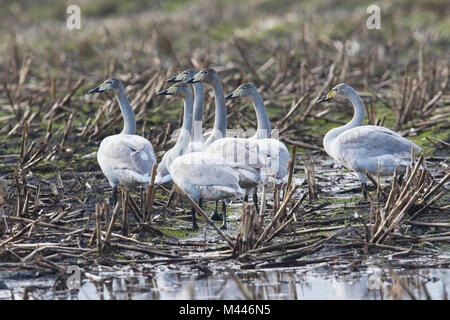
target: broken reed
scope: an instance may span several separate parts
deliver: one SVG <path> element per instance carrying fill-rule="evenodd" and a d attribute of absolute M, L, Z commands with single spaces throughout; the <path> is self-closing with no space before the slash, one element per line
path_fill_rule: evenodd
<path fill-rule="evenodd" d="M 311 203 L 316 200 L 318 200 L 317 192 L 315 183 L 314 174 L 315 176 L 315 171 L 313 162 L 309 159 L 305 164 L 305 172 L 307 179 L 308 190 L 309 202 Z"/>
<path fill-rule="evenodd" d="M 250 250 L 255 249 L 262 245 L 264 245 L 272 239 L 275 235 L 284 230 L 290 225 L 295 215 L 294 210 L 297 206 L 295 204 L 293 209 L 286 215 L 287 206 L 293 196 L 297 190 L 299 186 L 295 185 L 292 189 L 288 186 L 290 190 L 277 210 L 273 212 L 273 216 L 268 225 L 264 226 L 264 216 L 257 213 L 254 207 L 244 202 L 241 217 L 241 224 L 239 233 L 233 247 L 233 255 L 239 256 Z M 275 194 L 278 189 L 274 189 Z"/>
<path fill-rule="evenodd" d="M 404 181 L 401 186 L 399 173 L 395 172 L 388 197 L 384 206 L 378 206 L 374 220 L 370 230 L 369 242 L 380 244 L 384 243 L 392 234 L 397 229 L 410 219 L 417 216 L 418 213 L 423 212 L 424 208 L 429 207 L 443 196 L 445 191 L 439 192 L 431 201 L 427 201 L 450 179 L 450 173 L 448 173 L 437 183 L 428 171 L 425 164 L 424 155 L 422 154 L 417 162 L 412 161 L 410 166 L 408 166 L 402 180 Z M 414 158 L 414 153 L 412 152 L 412 160 Z"/>
<path fill-rule="evenodd" d="M 295 144 L 292 149 L 288 169 L 288 175 L 287 182 L 284 186 L 282 203 L 279 205 L 280 195 L 280 190 L 277 186 L 273 190 L 273 208 L 272 217 L 269 223 L 264 227 L 266 193 L 267 192 L 265 182 L 263 186 L 263 193 L 261 207 L 261 211 L 258 215 L 254 207 L 244 202 L 241 217 L 241 223 L 240 230 L 233 249 L 233 255 L 240 256 L 246 252 L 257 248 L 264 245 L 269 242 L 277 235 L 286 231 L 297 222 L 295 213 L 301 203 L 305 198 L 306 193 L 298 200 L 294 203 L 291 210 L 286 213 L 288 205 L 299 187 L 298 185 L 293 185 L 293 169 L 295 165 L 296 147 Z"/>
<path fill-rule="evenodd" d="M 233 250 L 232 252 L 233 256 L 239 256 L 252 249 L 253 249 L 256 242 L 262 230 L 263 224 L 263 216 L 256 212 L 255 205 L 244 202 L 242 206 L 241 222 L 240 227 L 240 231 L 236 239 Z"/>

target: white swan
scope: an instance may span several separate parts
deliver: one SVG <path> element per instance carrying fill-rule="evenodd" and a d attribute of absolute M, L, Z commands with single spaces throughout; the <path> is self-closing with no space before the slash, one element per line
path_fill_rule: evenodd
<path fill-rule="evenodd" d="M 178 136 L 176 144 L 170 149 L 166 151 L 158 166 L 155 181 L 156 184 L 164 184 L 173 181 L 169 171 L 169 167 L 176 158 L 184 154 L 188 148 L 191 138 L 192 121 L 193 103 L 193 99 L 191 90 L 187 84 L 183 82 L 181 82 L 172 86 L 167 89 L 157 93 L 157 95 L 174 95 L 183 99 L 184 111 L 183 123 Z"/>
<path fill-rule="evenodd" d="M 344 83 L 336 85 L 327 95 L 316 103 L 328 101 L 338 97 L 342 96 L 350 100 L 354 108 L 354 115 L 351 121 L 346 125 L 330 130 L 325 136 L 323 140 L 324 147 L 327 153 L 334 159 L 345 167 L 355 172 L 360 182 L 365 199 L 367 199 L 366 182 L 366 177 L 364 170 L 373 175 L 377 175 L 384 176 L 393 174 L 396 169 L 399 174 L 404 173 L 406 167 L 410 162 L 411 149 L 414 148 L 417 153 L 421 150 L 417 145 L 401 136 L 397 133 L 385 127 L 369 125 L 363 125 L 365 114 L 364 107 L 361 99 L 353 88 Z"/>
<path fill-rule="evenodd" d="M 111 79 L 106 81 L 96 88 L 89 90 L 89 93 L 111 91 L 118 101 L 124 120 L 124 128 L 120 134 L 109 136 L 103 139 L 97 153 L 97 159 L 103 173 L 107 178 L 112 188 L 113 206 L 117 201 L 117 188 L 119 184 L 131 188 L 137 187 L 146 188 L 150 182 L 152 167 L 156 162 L 155 154 L 151 143 L 146 139 L 140 136 L 136 135 L 136 123 L 134 114 L 126 95 L 124 87 L 120 80 L 116 79 Z"/>

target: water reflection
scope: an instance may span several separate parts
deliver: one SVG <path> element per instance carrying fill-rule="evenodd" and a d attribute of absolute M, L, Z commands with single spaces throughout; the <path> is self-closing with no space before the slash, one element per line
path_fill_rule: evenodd
<path fill-rule="evenodd" d="M 215 272 L 207 277 L 201 278 L 196 274 L 178 271 L 155 272 L 147 275 L 106 276 L 101 281 L 85 279 L 82 286 L 78 291 L 76 299 L 140 299 L 243 299 L 247 298 L 256 299 L 319 299 L 323 300 L 332 299 L 358 300 L 365 299 L 409 299 L 413 298 L 422 299 L 444 299 L 448 297 L 448 283 L 450 279 L 449 270 L 435 269 L 426 269 L 391 273 L 389 270 L 368 270 L 367 272 L 353 273 L 344 276 L 328 275 L 324 273 L 316 272 L 312 273 L 301 270 L 272 270 L 249 272 L 236 272 L 237 279 L 231 278 L 226 271 Z"/>

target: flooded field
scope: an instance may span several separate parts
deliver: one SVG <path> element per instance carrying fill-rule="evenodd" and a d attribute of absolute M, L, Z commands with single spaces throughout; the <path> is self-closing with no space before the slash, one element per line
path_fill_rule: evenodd
<path fill-rule="evenodd" d="M 110 244 L 103 249 L 89 243 L 96 226 L 94 214 L 83 219 L 82 212 L 88 212 L 89 202 L 80 209 L 72 208 L 76 214 L 68 214 L 59 224 L 50 221 L 46 225 L 35 222 L 38 227 L 33 233 L 19 237 L 20 230 L 7 231 L 0 262 L 0 299 L 166 299 L 206 299 L 210 300 L 233 299 L 447 299 L 450 282 L 450 258 L 448 248 L 448 211 L 436 208 L 407 225 L 405 231 L 395 231 L 388 242 L 379 244 L 364 240 L 372 233 L 365 233 L 360 216 L 370 219 L 373 203 L 363 201 L 356 177 L 325 156 L 310 153 L 297 156 L 293 179 L 299 189 L 292 195 L 294 205 L 296 201 L 307 198 L 309 184 L 305 176 L 304 164 L 314 165 L 314 188 L 318 199 L 297 205 L 297 222 L 276 236 L 271 242 L 240 253 L 236 251 L 237 246 L 228 248 L 222 237 L 203 219 L 199 217 L 200 229 L 196 231 L 190 230 L 190 216 L 177 197 L 169 212 L 164 201 L 155 200 L 154 222 L 130 228 L 133 235 L 121 235 L 123 218 L 115 227 Z M 223 231 L 235 244 L 242 235 L 244 214 L 241 201 L 233 201 L 228 204 L 228 229 Z M 447 160 L 441 157 L 427 159 L 428 169 L 437 180 L 442 176 Z M 268 193 L 267 198 L 267 213 L 264 218 L 266 226 L 273 220 L 276 195 Z M 95 186 L 95 190 L 108 190 L 107 182 L 92 176 L 87 178 L 85 184 Z M 447 206 L 450 200 L 448 191 L 441 201 L 441 206 Z M 214 203 L 205 203 L 204 210 L 210 214 Z M 106 229 L 109 217 L 105 214 L 102 228 Z M 57 176 L 52 176 L 46 181 L 57 184 Z M 71 189 L 66 187 L 64 196 L 70 199 Z M 9 229 L 14 225 L 9 218 L 6 225 Z M 390 181 L 383 180 L 382 185 L 388 188 Z M 40 197 L 47 197 L 44 187 Z M 31 186 L 36 177 L 28 179 Z M 56 231 L 46 232 L 47 227 Z M 372 187 L 371 194 L 377 195 Z"/>
<path fill-rule="evenodd" d="M 309 268 L 280 269 L 236 272 L 232 277 L 224 270 L 218 270 L 209 275 L 190 270 L 168 271 L 157 271 L 141 274 L 128 268 L 114 272 L 102 271 L 98 277 L 88 273 L 84 278 L 80 288 L 67 291 L 55 290 L 53 287 L 55 279 L 50 277 L 41 280 L 29 279 L 12 280 L 1 274 L 0 299 L 22 299 L 26 291 L 29 299 L 113 300 L 176 300 L 180 299 L 219 300 L 261 299 L 266 300 L 376 300 L 407 299 L 448 299 L 450 287 L 450 270 L 446 269 L 390 270 L 370 265 L 365 272 L 337 272 L 325 264 L 319 264 Z"/>

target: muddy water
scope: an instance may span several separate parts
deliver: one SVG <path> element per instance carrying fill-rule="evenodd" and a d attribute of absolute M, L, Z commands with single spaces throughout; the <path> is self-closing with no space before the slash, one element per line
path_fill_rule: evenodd
<path fill-rule="evenodd" d="M 225 271 L 216 271 L 205 277 L 192 271 L 159 271 L 146 274 L 137 274 L 126 268 L 119 272 L 112 273 L 88 274 L 84 275 L 79 289 L 58 291 L 51 288 L 55 279 L 37 280 L 4 280 L 0 289 L 0 299 L 21 299 L 26 286 L 29 299 L 58 299 L 103 300 L 120 299 L 154 300 L 197 299 L 207 300 L 214 299 L 283 299 L 318 299 L 322 300 L 335 299 L 355 300 L 408 299 L 447 299 L 450 293 L 450 269 L 397 270 L 393 275 L 389 270 L 371 266 L 365 271 L 338 275 L 330 274 L 326 267 L 319 264 L 314 267 L 290 269 L 277 269 L 242 272 L 237 270 L 235 274 L 239 280 L 234 279 Z"/>

